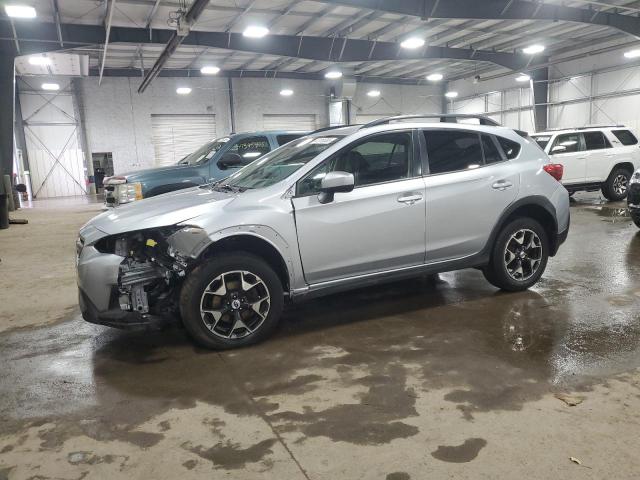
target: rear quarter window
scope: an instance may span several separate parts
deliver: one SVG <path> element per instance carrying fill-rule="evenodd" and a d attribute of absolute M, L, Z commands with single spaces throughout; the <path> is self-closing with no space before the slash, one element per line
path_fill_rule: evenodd
<path fill-rule="evenodd" d="M 517 142 L 504 138 L 505 137 L 496 136 L 495 138 L 497 139 L 504 153 L 506 158 L 509 160 L 516 158 L 519 154 L 521 149 L 521 145 Z"/>
<path fill-rule="evenodd" d="M 626 146 L 633 145 L 637 145 L 638 141 L 634 134 L 628 130 L 613 130 L 612 132 L 617 139 L 624 145 Z"/>

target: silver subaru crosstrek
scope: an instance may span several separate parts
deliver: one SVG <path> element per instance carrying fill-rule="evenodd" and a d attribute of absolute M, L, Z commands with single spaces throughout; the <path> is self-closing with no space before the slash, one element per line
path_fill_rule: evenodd
<path fill-rule="evenodd" d="M 81 311 L 86 321 L 122 328 L 139 327 L 179 316 L 194 341 L 208 348 L 231 348 L 254 343 L 267 337 L 277 325 L 286 300 L 293 301 L 407 277 L 474 267 L 481 269 L 489 282 L 506 291 L 520 291 L 533 285 L 544 272 L 549 256 L 555 256 L 569 229 L 569 196 L 561 184 L 562 166 L 554 164 L 526 133 L 498 126 L 489 118 L 447 115 L 390 117 L 364 125 L 321 130 L 284 145 L 219 182 L 150 198 L 98 215 L 81 228 L 77 243 L 77 267 Z"/>

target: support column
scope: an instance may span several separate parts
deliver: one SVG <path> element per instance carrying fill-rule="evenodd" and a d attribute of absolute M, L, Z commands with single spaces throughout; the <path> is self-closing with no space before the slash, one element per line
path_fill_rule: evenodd
<path fill-rule="evenodd" d="M 13 149 L 14 101 L 15 97 L 14 60 L 14 53 L 0 50 L 0 229 L 4 228 L 8 228 L 8 196 L 13 193 L 6 190 L 3 179 L 5 175 L 13 176 Z"/>
<path fill-rule="evenodd" d="M 548 127 L 548 92 L 549 68 L 544 68 L 533 71 L 532 77 L 532 88 L 534 108 L 535 127 L 537 132 L 547 131 Z"/>

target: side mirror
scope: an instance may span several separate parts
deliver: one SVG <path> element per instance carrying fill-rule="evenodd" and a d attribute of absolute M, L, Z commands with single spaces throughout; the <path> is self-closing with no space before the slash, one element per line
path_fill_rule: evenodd
<path fill-rule="evenodd" d="M 229 152 L 222 156 L 217 162 L 217 166 L 222 170 L 241 166 L 243 163 L 242 157 L 238 154 Z"/>
<path fill-rule="evenodd" d="M 567 148 L 566 146 L 562 145 L 557 145 L 553 147 L 550 153 L 553 154 L 566 152 Z"/>
<path fill-rule="evenodd" d="M 352 191 L 355 183 L 353 174 L 351 173 L 340 171 L 328 172 L 321 181 L 320 190 L 318 197 L 319 202 L 323 204 L 329 203 L 334 200 L 334 194 L 340 192 L 344 193 Z"/>

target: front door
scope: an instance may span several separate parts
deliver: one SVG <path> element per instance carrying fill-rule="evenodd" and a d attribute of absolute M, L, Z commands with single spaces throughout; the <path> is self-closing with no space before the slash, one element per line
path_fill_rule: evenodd
<path fill-rule="evenodd" d="M 411 131 L 371 135 L 344 149 L 317 167 L 298 182 L 296 196 L 293 201 L 300 252 L 305 278 L 308 283 L 313 284 L 358 275 L 424 264 L 425 255 L 425 186 L 416 164 L 420 158 L 414 151 L 413 135 Z M 355 189 L 348 193 L 336 193 L 333 202 L 320 204 L 317 194 L 321 179 L 329 171 L 345 171 L 354 174 Z"/>
<path fill-rule="evenodd" d="M 584 183 L 586 179 L 587 159 L 589 153 L 585 151 L 582 133 L 570 133 L 557 136 L 549 152 L 553 162 L 563 165 L 562 184 Z"/>
<path fill-rule="evenodd" d="M 505 146 L 511 155 L 514 148 L 519 148 L 518 143 L 502 138 L 499 144 L 493 136 L 470 131 L 438 129 L 424 131 L 430 174 L 425 178 L 427 191 L 427 243 L 426 260 L 428 264 L 466 257 L 480 252 L 486 244 L 490 234 L 502 213 L 517 197 L 519 186 L 519 170 L 516 164 L 508 160 L 501 145 Z"/>

